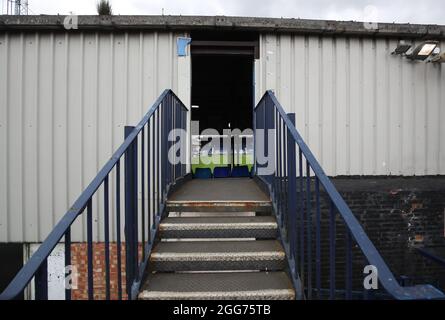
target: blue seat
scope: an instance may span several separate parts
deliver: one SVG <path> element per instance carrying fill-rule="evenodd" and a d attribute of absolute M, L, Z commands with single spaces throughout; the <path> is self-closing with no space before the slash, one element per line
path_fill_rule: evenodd
<path fill-rule="evenodd" d="M 197 179 L 211 179 L 212 177 L 212 173 L 210 168 L 196 168 L 193 177 Z"/>
<path fill-rule="evenodd" d="M 214 178 L 225 178 L 230 177 L 230 168 L 229 166 L 225 166 L 223 167 L 215 167 L 213 171 L 213 174 Z"/>
<path fill-rule="evenodd" d="M 234 166 L 234 167 L 231 174 L 232 177 L 250 177 L 251 175 L 250 173 L 247 165 L 242 165 L 240 166 Z"/>

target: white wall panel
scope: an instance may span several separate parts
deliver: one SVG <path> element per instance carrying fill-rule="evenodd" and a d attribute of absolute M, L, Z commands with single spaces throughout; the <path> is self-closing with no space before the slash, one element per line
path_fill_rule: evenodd
<path fill-rule="evenodd" d="M 178 57 L 176 53 L 176 37 L 186 35 L 163 32 L 123 33 L 0 33 L 0 149 L 0 242 L 39 242 L 44 240 L 53 227 L 122 142 L 126 125 L 136 125 L 143 115 L 164 89 L 172 88 L 187 106 L 190 102 L 190 56 Z M 96 240 L 103 239 L 103 227 L 101 215 L 102 201 L 93 201 L 95 207 L 93 219 Z M 82 223 L 76 223 L 73 227 L 73 241 L 85 240 L 86 235 L 84 218 Z M 115 215 L 111 214 L 111 226 L 115 229 Z M 114 201 L 110 199 L 110 208 L 114 213 Z M 114 182 L 110 179 L 110 190 L 114 190 Z"/>
<path fill-rule="evenodd" d="M 176 57 L 176 37 L 185 35 L 163 32 L 121 33 L 0 33 L 0 190 L 0 242 L 41 242 L 123 140 L 124 125 L 134 125 L 164 88 L 172 88 L 186 104 L 190 104 L 190 57 Z M 397 39 L 261 34 L 260 39 L 260 59 L 255 61 L 256 101 L 268 89 L 273 89 L 286 111 L 296 113 L 296 126 L 329 175 L 426 175 L 445 174 L 445 77 L 442 65 L 413 62 L 389 54 L 397 44 Z M 85 218 L 73 227 L 73 240 L 85 240 Z M 99 211 L 95 209 L 94 227 L 102 240 L 103 226 Z M 94 204 L 101 209 L 102 202 L 95 200 Z M 116 228 L 113 214 L 110 225 Z M 114 189 L 114 182 L 110 181 L 110 189 Z M 110 209 L 114 211 L 113 200 Z"/>
<path fill-rule="evenodd" d="M 255 63 L 256 83 L 256 102 L 266 90 L 272 89 L 287 112 L 295 112 L 297 128 L 329 175 L 428 175 L 445 174 L 445 132 L 444 128 L 445 106 L 445 80 L 443 65 L 410 61 L 390 54 L 397 45 L 397 39 L 292 35 L 262 34 L 260 38 L 260 59 Z M 445 43 L 440 46 L 445 50 Z"/>

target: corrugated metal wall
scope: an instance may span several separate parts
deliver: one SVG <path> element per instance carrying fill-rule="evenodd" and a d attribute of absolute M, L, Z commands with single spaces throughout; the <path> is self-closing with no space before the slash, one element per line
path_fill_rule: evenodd
<path fill-rule="evenodd" d="M 124 125 L 134 125 L 164 88 L 172 88 L 185 103 L 189 106 L 191 80 L 190 57 L 176 57 L 176 38 L 185 34 L 148 32 L 123 33 L 0 33 L 0 155 L 0 242 L 38 242 L 43 240 L 67 209 L 123 140 Z M 268 89 L 274 90 L 285 109 L 296 113 L 297 127 L 329 175 L 420 175 L 445 174 L 445 125 L 445 93 L 445 74 L 443 65 L 416 63 L 389 54 L 397 46 L 397 40 L 340 37 L 263 34 L 260 38 L 260 59 L 255 61 L 256 101 Z M 73 240 L 84 240 L 85 223 L 73 229 Z M 102 227 L 99 210 L 95 214 L 95 227 L 99 232 Z"/>
<path fill-rule="evenodd" d="M 0 34 L 0 242 L 37 242 L 42 241 L 84 188 L 122 142 L 125 125 L 135 125 L 165 88 L 172 88 L 187 106 L 190 102 L 190 56 L 178 57 L 176 53 L 176 38 L 185 34 L 149 32 L 139 33 L 16 33 Z M 84 239 L 84 227 L 78 225 L 73 231 L 73 241 Z M 99 228 L 97 211 L 94 224 Z"/>
<path fill-rule="evenodd" d="M 285 109 L 296 114 L 297 128 L 319 160 L 328 175 L 428 175 L 445 174 L 445 87 L 445 65 L 411 61 L 390 54 L 399 43 L 396 39 L 291 35 L 263 34 L 260 38 L 260 57 L 255 66 L 256 90 L 256 102 L 267 89 L 272 89 Z M 445 42 L 440 46 L 445 50 Z"/>

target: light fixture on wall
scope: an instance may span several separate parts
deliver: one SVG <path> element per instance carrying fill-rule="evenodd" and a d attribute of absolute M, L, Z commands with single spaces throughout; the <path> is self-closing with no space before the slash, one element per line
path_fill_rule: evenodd
<path fill-rule="evenodd" d="M 407 52 L 411 47 L 411 45 L 410 44 L 406 44 L 404 41 L 400 41 L 397 47 L 396 48 L 392 53 L 393 54 L 401 55 L 405 55 Z"/>
<path fill-rule="evenodd" d="M 438 46 L 439 42 L 432 40 L 425 41 L 413 47 L 411 44 L 406 43 L 402 40 L 391 54 L 396 55 L 400 55 L 412 60 L 424 61 L 427 60 L 427 62 L 444 62 L 445 58 L 442 53 L 440 56 L 440 49 Z"/>
<path fill-rule="evenodd" d="M 434 51 L 437 47 L 438 45 L 438 41 L 426 41 L 418 45 L 410 52 L 406 53 L 406 57 L 412 60 L 418 60 L 423 61 L 425 60 L 432 55 Z"/>

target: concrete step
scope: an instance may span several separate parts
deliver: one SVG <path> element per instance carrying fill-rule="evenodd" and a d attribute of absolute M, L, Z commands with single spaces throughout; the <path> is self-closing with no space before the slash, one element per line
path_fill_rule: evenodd
<path fill-rule="evenodd" d="M 285 266 L 285 252 L 278 240 L 257 240 L 255 241 L 185 241 L 169 242 L 161 241 L 155 247 L 150 257 L 150 265 L 152 270 L 159 271 L 198 271 L 221 270 L 282 270 Z"/>
<path fill-rule="evenodd" d="M 277 222 L 273 216 L 254 216 L 250 217 L 167 217 L 161 222 L 159 230 L 161 238 L 253 238 L 264 239 L 277 237 Z"/>
<path fill-rule="evenodd" d="M 155 273 L 149 275 L 139 295 L 139 300 L 245 300 L 288 300 L 295 299 L 295 294 L 292 284 L 290 280 L 285 272 L 233 272 L 228 273 Z"/>

